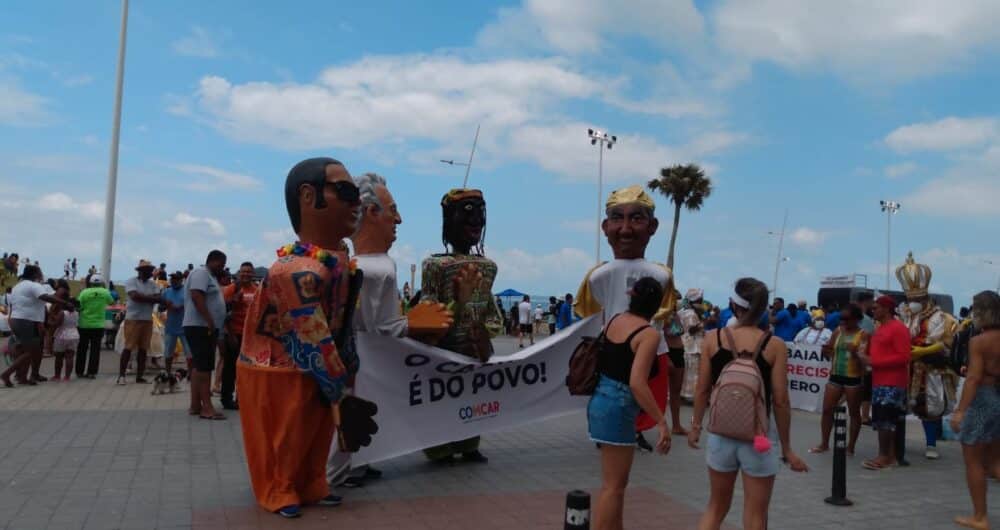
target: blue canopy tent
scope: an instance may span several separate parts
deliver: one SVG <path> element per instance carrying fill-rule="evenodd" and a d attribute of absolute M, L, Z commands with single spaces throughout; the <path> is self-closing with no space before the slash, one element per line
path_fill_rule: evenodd
<path fill-rule="evenodd" d="M 509 307 L 510 305 L 510 297 L 522 297 L 527 293 L 522 293 L 514 289 L 507 289 L 495 295 L 499 297 L 505 298 L 506 305 Z"/>

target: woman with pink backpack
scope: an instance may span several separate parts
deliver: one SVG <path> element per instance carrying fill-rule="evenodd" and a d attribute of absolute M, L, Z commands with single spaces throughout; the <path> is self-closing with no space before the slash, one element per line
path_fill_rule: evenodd
<path fill-rule="evenodd" d="M 749 530 L 766 529 L 768 507 L 781 456 L 794 472 L 808 471 L 807 466 L 791 448 L 790 437 L 791 408 L 788 393 L 786 366 L 788 351 L 785 342 L 759 329 L 756 324 L 767 309 L 768 291 L 765 284 L 753 278 L 744 278 L 737 281 L 729 305 L 738 321 L 736 328 L 722 328 L 706 335 L 703 341 L 692 422 L 688 437 L 688 444 L 697 450 L 706 410 L 711 398 L 711 408 L 705 428 L 708 432 L 706 457 L 711 487 L 710 501 L 698 525 L 699 530 L 719 529 L 730 508 L 737 474 L 742 472 L 744 497 L 743 528 Z"/>

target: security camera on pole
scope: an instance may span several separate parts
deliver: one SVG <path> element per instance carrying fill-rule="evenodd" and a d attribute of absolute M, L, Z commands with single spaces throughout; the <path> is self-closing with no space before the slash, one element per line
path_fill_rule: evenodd
<path fill-rule="evenodd" d="M 596 263 L 600 265 L 600 249 L 602 232 L 601 227 L 601 222 L 604 216 L 603 207 L 603 152 L 605 148 L 610 150 L 617 141 L 617 137 L 596 129 L 588 129 L 588 135 L 591 140 L 591 145 L 595 145 L 599 147 L 599 163 L 597 197 L 597 227 L 595 239 L 595 249 Z"/>

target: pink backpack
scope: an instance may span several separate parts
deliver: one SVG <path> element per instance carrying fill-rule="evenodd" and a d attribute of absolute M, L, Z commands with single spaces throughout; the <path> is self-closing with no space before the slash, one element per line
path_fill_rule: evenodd
<path fill-rule="evenodd" d="M 766 435 L 768 421 L 764 381 L 756 362 L 771 334 L 764 334 L 753 352 L 742 351 L 733 353 L 735 357 L 722 370 L 712 390 L 710 401 L 711 407 L 707 430 L 714 434 L 741 441 L 754 442 L 757 435 Z M 735 346 L 735 342 L 729 329 L 725 327 L 724 331 L 729 342 Z"/>

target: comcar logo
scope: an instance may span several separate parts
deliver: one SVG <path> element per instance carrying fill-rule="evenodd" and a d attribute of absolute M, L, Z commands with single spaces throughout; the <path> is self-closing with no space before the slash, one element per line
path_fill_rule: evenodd
<path fill-rule="evenodd" d="M 501 407 L 501 403 L 497 400 L 492 402 L 485 402 L 459 408 L 458 411 L 459 418 L 465 423 L 491 418 L 499 415 Z"/>

